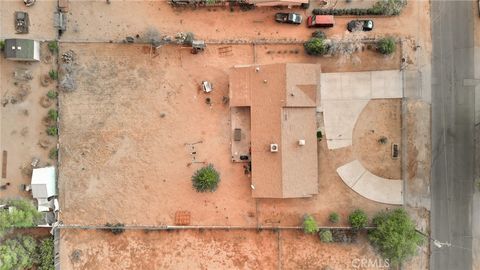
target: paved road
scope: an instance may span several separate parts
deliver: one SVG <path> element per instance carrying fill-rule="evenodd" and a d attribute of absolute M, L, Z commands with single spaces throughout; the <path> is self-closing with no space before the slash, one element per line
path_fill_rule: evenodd
<path fill-rule="evenodd" d="M 432 184 L 432 196 L 431 221 L 432 237 L 443 242 L 450 242 L 453 246 L 439 249 L 432 245 L 431 250 L 430 269 L 439 270 L 443 269 L 454 270 L 472 269 L 472 222 L 471 217 L 474 171 L 474 87 L 464 85 L 464 79 L 474 79 L 474 59 L 473 22 L 472 1 L 453 1 L 433 0 L 432 5 L 432 39 L 433 43 L 432 66 Z"/>

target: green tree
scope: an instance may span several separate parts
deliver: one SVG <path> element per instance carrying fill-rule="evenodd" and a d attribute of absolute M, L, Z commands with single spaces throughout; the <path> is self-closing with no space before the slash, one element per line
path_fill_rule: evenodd
<path fill-rule="evenodd" d="M 321 230 L 320 233 L 319 232 L 321 242 L 328 243 L 333 242 L 333 237 L 332 232 L 328 229 L 324 229 L 326 230 Z"/>
<path fill-rule="evenodd" d="M 372 8 L 375 11 L 380 14 L 388 16 L 397 15 L 399 15 L 402 10 L 405 6 L 407 2 L 406 0 L 381 0 L 377 2 L 376 2 Z"/>
<path fill-rule="evenodd" d="M 395 52 L 396 48 L 396 44 L 394 39 L 390 37 L 380 39 L 377 43 L 377 51 L 385 55 L 389 55 Z"/>
<path fill-rule="evenodd" d="M 42 216 L 31 202 L 22 199 L 13 200 L 1 201 L 0 204 L 6 204 L 13 207 L 13 211 L 5 210 L 0 210 L 0 238 L 8 231 L 14 228 L 22 228 L 33 227 L 37 225 Z"/>
<path fill-rule="evenodd" d="M 212 164 L 208 164 L 208 165 L 196 171 L 192 177 L 192 183 L 197 192 L 212 192 L 216 190 L 220 181 L 220 177 L 219 173 L 215 170 Z"/>
<path fill-rule="evenodd" d="M 309 234 L 313 234 L 318 232 L 318 226 L 313 216 L 309 215 L 305 215 L 303 221 L 302 228 L 303 226 L 304 233 Z"/>
<path fill-rule="evenodd" d="M 34 265 L 36 256 L 36 241 L 32 237 L 28 236 L 21 236 L 14 239 L 9 239 L 4 241 L 0 246 L 0 270 L 23 269 L 29 269 Z"/>
<path fill-rule="evenodd" d="M 46 131 L 47 135 L 52 136 L 57 136 L 58 132 L 58 130 L 56 126 L 50 126 L 48 127 L 47 127 Z"/>
<path fill-rule="evenodd" d="M 340 219 L 339 214 L 335 212 L 332 212 L 329 216 L 329 221 L 334 224 L 338 223 Z"/>
<path fill-rule="evenodd" d="M 377 228 L 369 232 L 369 239 L 373 246 L 377 247 L 383 257 L 389 259 L 393 265 L 397 265 L 412 256 L 416 255 L 417 246 L 422 245 L 424 237 L 415 230 L 415 225 L 408 215 L 405 210 L 400 208 L 389 212 L 382 212 L 376 215 L 373 219 L 373 224 Z"/>
<path fill-rule="evenodd" d="M 38 255 L 38 270 L 53 270 L 55 269 L 54 262 L 54 243 L 53 238 L 49 237 L 41 242 L 39 246 L 37 251 Z"/>
<path fill-rule="evenodd" d="M 308 41 L 304 43 L 304 47 L 307 54 L 312 55 L 323 55 L 327 53 L 329 48 L 329 47 L 325 42 L 325 38 L 313 37 L 308 40 Z"/>
<path fill-rule="evenodd" d="M 48 112 L 48 118 L 54 121 L 56 121 L 58 117 L 58 113 L 57 110 L 53 109 L 50 109 Z"/>
<path fill-rule="evenodd" d="M 359 229 L 363 228 L 367 225 L 368 221 L 368 218 L 365 212 L 359 209 L 357 209 L 351 213 L 348 218 L 349 224 L 355 229 Z"/>
<path fill-rule="evenodd" d="M 56 53 L 58 50 L 58 42 L 56 41 L 51 41 L 49 42 L 48 43 L 48 49 L 49 49 L 51 53 Z"/>

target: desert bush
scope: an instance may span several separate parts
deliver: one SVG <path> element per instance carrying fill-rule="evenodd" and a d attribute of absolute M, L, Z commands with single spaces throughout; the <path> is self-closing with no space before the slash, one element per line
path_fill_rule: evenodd
<path fill-rule="evenodd" d="M 315 30 L 317 31 L 312 32 L 311 36 L 315 38 L 320 38 L 324 39 L 326 38 L 326 34 L 324 32 L 320 30 Z"/>
<path fill-rule="evenodd" d="M 325 40 L 324 38 L 320 38 L 314 37 L 304 43 L 304 47 L 307 54 L 312 55 L 323 55 L 327 53 L 329 48 L 327 44 L 326 45 Z"/>
<path fill-rule="evenodd" d="M 53 160 L 56 160 L 58 156 L 58 149 L 56 148 L 52 148 L 49 153 L 49 158 Z"/>
<path fill-rule="evenodd" d="M 332 212 L 329 216 L 329 221 L 334 224 L 338 223 L 340 220 L 339 214 L 335 212 Z"/>
<path fill-rule="evenodd" d="M 406 0 L 381 0 L 376 2 L 372 8 L 373 9 L 377 11 L 381 11 L 381 14 L 384 15 L 388 16 L 399 15 L 405 6 L 407 2 Z"/>
<path fill-rule="evenodd" d="M 399 208 L 389 212 L 381 212 L 374 217 L 372 223 L 376 228 L 370 231 L 368 235 L 370 241 L 380 252 L 383 257 L 390 260 L 393 265 L 398 265 L 410 257 L 415 255 L 417 251 L 417 247 L 423 243 L 424 237 L 416 231 L 414 222 L 410 218 L 404 209 Z"/>
<path fill-rule="evenodd" d="M 220 177 L 219 173 L 215 169 L 212 164 L 208 164 L 208 165 L 204 167 L 197 170 L 192 177 L 192 182 L 194 189 L 198 192 L 212 192 L 216 190 L 220 181 Z"/>
<path fill-rule="evenodd" d="M 318 232 L 318 226 L 313 216 L 309 215 L 305 215 L 303 219 L 303 223 L 302 226 L 305 234 L 313 234 Z"/>
<path fill-rule="evenodd" d="M 35 262 L 36 254 L 36 241 L 32 237 L 28 236 L 19 236 L 13 239 L 8 239 L 2 242 L 0 246 L 0 270 L 24 269 L 28 269 L 32 268 Z"/>
<path fill-rule="evenodd" d="M 368 222 L 368 218 L 365 212 L 359 209 L 357 209 L 351 213 L 348 218 L 349 224 L 355 229 L 360 229 L 364 228 L 367 224 Z"/>
<path fill-rule="evenodd" d="M 313 9 L 312 13 L 316 15 L 335 15 L 339 16 L 344 15 L 359 15 L 357 16 L 366 15 L 377 15 L 392 16 L 399 15 L 405 6 L 407 2 L 406 0 L 380 0 L 374 4 L 371 8 L 361 9 L 357 8 L 347 9 L 320 9 L 322 8 Z"/>
<path fill-rule="evenodd" d="M 54 262 L 54 242 L 52 237 L 42 240 L 40 244 L 37 249 L 38 263 L 38 270 L 53 270 L 55 269 Z"/>
<path fill-rule="evenodd" d="M 57 136 L 58 134 L 58 130 L 56 126 L 50 126 L 48 127 L 47 127 L 46 131 L 47 135 L 52 136 Z"/>
<path fill-rule="evenodd" d="M 396 44 L 394 39 L 390 37 L 386 37 L 388 38 L 383 38 L 378 41 L 377 44 L 377 51 L 383 54 L 388 55 L 394 53 L 396 49 Z"/>
<path fill-rule="evenodd" d="M 25 228 L 32 227 L 36 226 L 41 218 L 41 214 L 37 210 L 35 206 L 30 202 L 26 200 L 20 199 L 13 200 L 0 200 L 0 204 L 5 204 L 14 207 L 13 211 L 4 210 L 0 210 L 0 237 L 2 237 L 5 233 L 14 228 Z"/>
<path fill-rule="evenodd" d="M 58 52 L 58 47 L 59 49 L 58 42 L 56 41 L 51 41 L 49 42 L 48 43 L 48 49 L 49 49 L 51 53 L 55 53 Z"/>
<path fill-rule="evenodd" d="M 58 117 L 58 113 L 57 110 L 53 109 L 50 109 L 48 112 L 48 118 L 54 121 L 56 121 Z"/>
<path fill-rule="evenodd" d="M 50 70 L 49 73 L 49 77 L 53 80 L 57 80 L 58 78 L 58 72 L 55 70 Z"/>
<path fill-rule="evenodd" d="M 332 233 L 330 230 L 326 229 L 322 230 L 320 230 L 319 237 L 320 235 L 320 240 L 325 243 L 328 243 L 333 242 L 333 238 Z"/>
<path fill-rule="evenodd" d="M 106 223 L 105 226 L 108 227 L 111 232 L 116 235 L 119 234 L 123 233 L 125 231 L 124 224 L 120 223 L 113 224 L 109 223 Z"/>
<path fill-rule="evenodd" d="M 58 92 L 54 91 L 55 90 L 51 90 L 49 91 L 48 91 L 46 95 L 47 95 L 48 98 L 53 99 L 57 98 L 58 96 Z"/>
<path fill-rule="evenodd" d="M 0 51 L 3 51 L 5 47 L 5 41 L 4 40 L 0 40 Z"/>

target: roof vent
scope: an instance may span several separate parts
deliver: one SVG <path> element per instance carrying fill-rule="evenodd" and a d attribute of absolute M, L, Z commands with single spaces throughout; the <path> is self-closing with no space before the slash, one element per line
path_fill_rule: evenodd
<path fill-rule="evenodd" d="M 305 144 L 305 140 L 304 139 L 300 139 L 298 142 L 299 147 L 300 146 L 304 146 Z"/>
<path fill-rule="evenodd" d="M 21 46 L 19 46 L 18 45 L 17 50 L 21 50 Z"/>
<path fill-rule="evenodd" d="M 270 144 L 270 152 L 278 152 L 278 144 Z"/>

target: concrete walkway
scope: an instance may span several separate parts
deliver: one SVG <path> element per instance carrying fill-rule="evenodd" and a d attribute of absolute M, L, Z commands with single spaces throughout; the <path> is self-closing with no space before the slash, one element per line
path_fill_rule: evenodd
<path fill-rule="evenodd" d="M 377 202 L 398 205 L 403 205 L 403 180 L 393 180 L 387 179 L 377 176 L 366 170 L 358 160 L 355 160 L 338 168 L 337 167 L 337 172 L 346 185 L 362 196 L 366 198 Z"/>
<path fill-rule="evenodd" d="M 355 72 L 329 73 L 321 73 L 321 104 L 319 110 L 324 112 L 325 132 L 327 143 L 329 149 L 335 149 L 345 147 L 352 145 L 352 136 L 354 127 L 358 117 L 370 99 L 385 98 L 402 98 L 403 96 L 401 72 L 397 70 L 389 70 L 385 71 Z"/>

